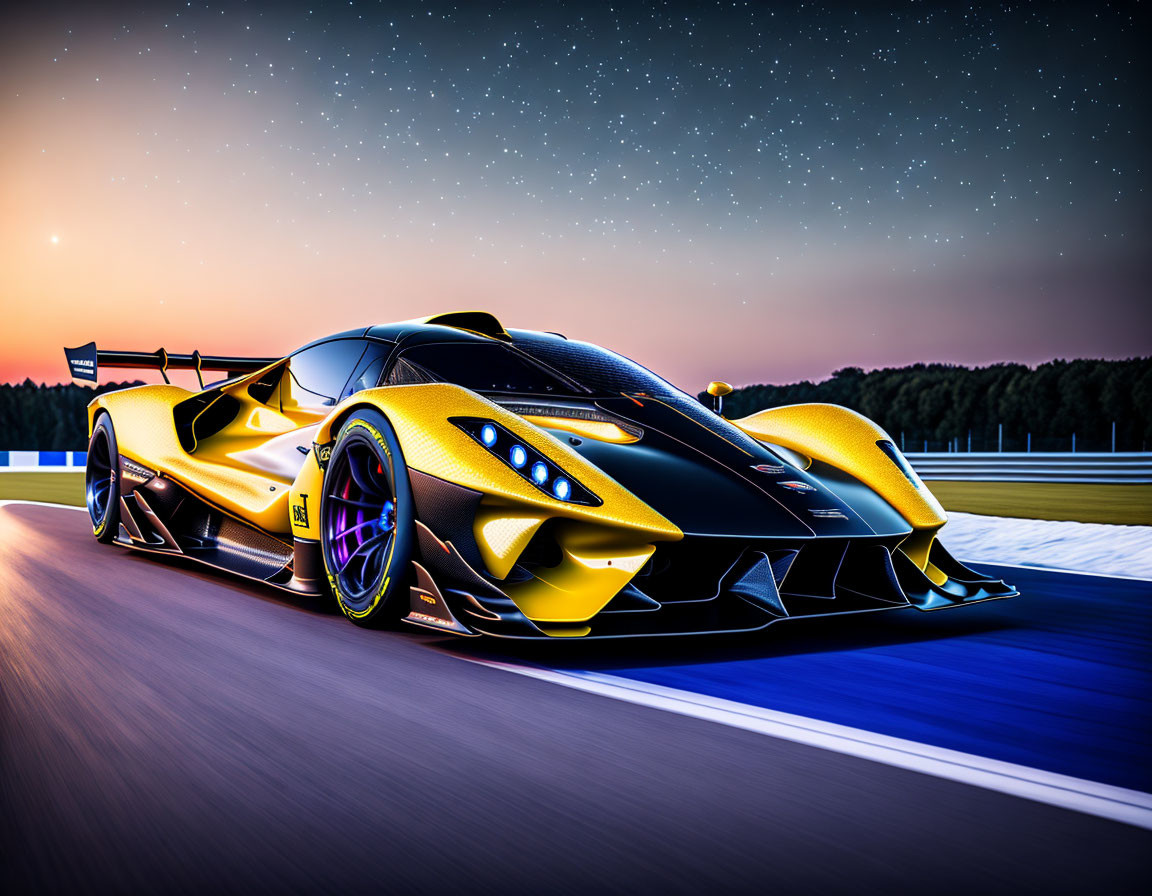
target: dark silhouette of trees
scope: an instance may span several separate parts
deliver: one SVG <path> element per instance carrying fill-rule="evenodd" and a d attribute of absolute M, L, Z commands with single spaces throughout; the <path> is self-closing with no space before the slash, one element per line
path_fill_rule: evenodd
<path fill-rule="evenodd" d="M 94 390 L 73 385 L 44 386 L 26 380 L 20 384 L 0 384 L 0 450 L 85 450 L 87 446 L 87 405 L 98 394 L 140 384 L 127 382 L 102 386 Z"/>
<path fill-rule="evenodd" d="M 906 451 L 935 450 L 967 450 L 970 438 L 972 451 L 997 451 L 1001 424 L 1004 451 L 1026 451 L 1030 433 L 1032 451 L 1069 451 L 1075 434 L 1077 451 L 1109 451 L 1112 446 L 1112 423 L 1116 423 L 1116 448 L 1120 451 L 1143 451 L 1152 445 L 1152 357 L 1115 361 L 1093 360 L 1056 360 L 1032 368 L 1019 364 L 1000 364 L 975 368 L 942 364 L 924 364 L 867 371 L 855 367 L 836 370 L 830 378 L 818 383 L 806 381 L 784 385 L 755 385 L 738 389 L 724 400 L 725 416 L 735 419 L 769 407 L 808 402 L 823 402 L 847 406 L 877 421 Z M 709 405 L 712 400 L 703 392 L 699 399 Z"/>

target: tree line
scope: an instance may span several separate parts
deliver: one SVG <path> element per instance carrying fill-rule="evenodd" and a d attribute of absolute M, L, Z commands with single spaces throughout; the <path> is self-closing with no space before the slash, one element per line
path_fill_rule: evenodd
<path fill-rule="evenodd" d="M 847 406 L 878 422 L 906 451 L 956 449 L 1021 451 L 1030 447 L 1034 451 L 1071 450 L 1073 434 L 1079 451 L 1110 451 L 1114 422 L 1117 451 L 1144 451 L 1152 444 L 1152 357 L 1114 361 L 1095 360 L 1051 361 L 1033 368 L 1020 364 L 999 364 L 974 368 L 943 364 L 924 364 L 867 371 L 857 367 L 842 368 L 820 383 L 805 381 L 783 385 L 753 385 L 738 389 L 724 399 L 724 415 L 734 419 L 768 407 L 809 402 L 823 402 Z M 28 380 L 20 384 L 0 384 L 0 450 L 84 450 L 87 441 L 85 408 L 95 395 L 140 383 L 109 384 L 94 390 L 71 385 L 44 386 Z M 713 399 L 702 391 L 699 399 L 710 406 Z"/>
<path fill-rule="evenodd" d="M 1033 451 L 1069 451 L 1075 434 L 1077 451 L 1111 451 L 1113 422 L 1117 451 L 1143 451 L 1152 446 L 1152 357 L 1123 360 L 1055 360 L 1032 368 L 1021 364 L 1005 363 L 973 368 L 946 364 L 924 364 L 867 371 L 854 366 L 835 371 L 829 379 L 816 383 L 806 381 L 784 385 L 753 385 L 738 389 L 724 399 L 723 412 L 731 420 L 768 407 L 810 402 L 823 402 L 846 406 L 876 421 L 906 450 L 967 450 L 970 442 L 972 451 L 1024 451 L 1030 446 Z M 700 400 L 710 404 L 710 396 L 701 392 Z"/>
<path fill-rule="evenodd" d="M 87 424 L 86 407 L 98 394 L 143 384 L 139 382 L 108 384 L 93 389 L 70 385 L 37 385 L 29 379 L 19 384 L 0 384 L 0 450 L 85 450 L 87 446 Z"/>

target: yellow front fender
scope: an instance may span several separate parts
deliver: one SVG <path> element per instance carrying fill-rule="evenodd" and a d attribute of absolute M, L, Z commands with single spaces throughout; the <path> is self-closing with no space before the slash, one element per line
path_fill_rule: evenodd
<path fill-rule="evenodd" d="M 944 509 L 912 469 L 907 476 L 878 445 L 880 441 L 892 442 L 887 433 L 872 421 L 857 412 L 837 405 L 813 403 L 772 408 L 730 422 L 756 439 L 783 447 L 846 472 L 872 489 L 900 513 L 913 528 L 919 530 L 936 530 L 948 520 Z"/>

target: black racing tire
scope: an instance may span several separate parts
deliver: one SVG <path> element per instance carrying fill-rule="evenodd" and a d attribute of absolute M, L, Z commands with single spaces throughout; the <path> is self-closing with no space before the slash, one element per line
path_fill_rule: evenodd
<path fill-rule="evenodd" d="M 118 533 L 120 517 L 119 460 L 116 438 L 111 418 L 107 413 L 101 413 L 96 419 L 88 447 L 85 474 L 85 498 L 95 537 L 99 543 L 111 543 Z"/>
<path fill-rule="evenodd" d="M 356 412 L 342 425 L 326 468 L 320 504 L 321 547 L 328 583 L 343 613 L 358 625 L 374 626 L 396 620 L 407 609 L 410 566 L 415 540 L 413 501 L 407 468 L 395 433 L 383 414 L 366 408 Z"/>

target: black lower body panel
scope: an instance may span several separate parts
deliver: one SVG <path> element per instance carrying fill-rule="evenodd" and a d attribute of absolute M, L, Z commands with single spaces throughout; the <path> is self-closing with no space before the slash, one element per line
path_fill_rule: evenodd
<path fill-rule="evenodd" d="M 781 620 L 915 607 L 926 611 L 1017 594 L 1011 586 L 982 576 L 958 563 L 936 542 L 931 549 L 927 573 L 898 548 L 904 535 L 796 540 L 687 536 L 680 542 L 660 544 L 646 566 L 590 621 L 567 625 L 569 634 L 587 638 L 671 635 L 756 631 Z M 551 623 L 546 633 L 523 616 L 496 581 L 471 568 L 449 542 L 441 542 L 427 530 L 421 546 L 426 546 L 451 619 L 475 632 L 511 638 L 548 638 L 565 630 Z M 532 566 L 517 566 L 517 576 L 532 575 Z"/>
<path fill-rule="evenodd" d="M 132 548 L 186 557 L 238 575 L 299 593 L 319 594 L 324 586 L 319 559 L 319 547 L 317 542 L 290 543 L 254 527 L 209 504 L 181 485 L 136 463 L 122 458 L 122 474 L 120 478 L 120 528 L 115 542 Z M 301 577 L 294 574 L 297 566 L 305 574 Z"/>

